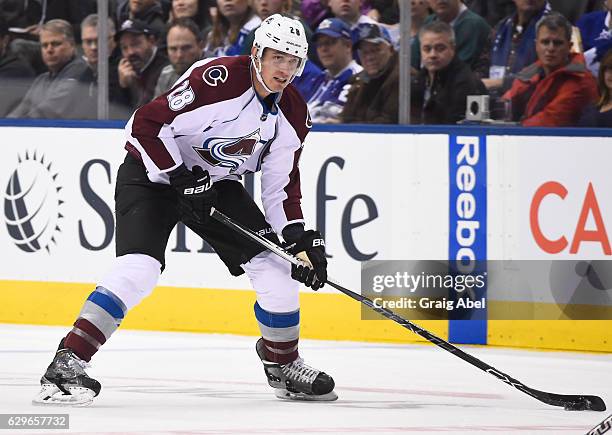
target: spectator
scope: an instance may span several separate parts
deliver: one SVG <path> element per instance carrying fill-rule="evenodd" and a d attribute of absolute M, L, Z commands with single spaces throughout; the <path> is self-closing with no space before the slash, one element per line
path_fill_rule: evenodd
<path fill-rule="evenodd" d="M 80 112 L 81 118 L 96 119 L 97 115 L 98 54 L 98 14 L 91 14 L 85 18 L 81 24 L 83 59 L 88 66 L 79 79 L 82 85 L 80 96 L 83 107 Z M 119 85 L 118 66 L 121 55 L 115 40 L 115 26 L 113 20 L 108 17 L 108 87 L 110 108 L 109 113 L 111 118 L 126 119 L 130 114 L 127 108 L 127 102 Z"/>
<path fill-rule="evenodd" d="M 350 27 L 343 21 L 336 18 L 323 20 L 313 37 L 319 58 L 326 69 L 319 75 L 317 80 L 313 83 L 309 94 L 305 97 L 313 122 L 324 123 L 340 123 L 340 113 L 345 105 L 349 87 L 348 81 L 353 75 L 361 72 L 363 68 L 354 61 L 352 55 L 352 47 Z"/>
<path fill-rule="evenodd" d="M 366 5 L 373 8 L 367 12 L 367 15 L 380 25 L 384 26 L 388 31 L 392 40 L 395 49 L 399 51 L 400 41 L 401 36 L 400 31 L 399 0 L 363 0 L 362 5 Z"/>
<path fill-rule="evenodd" d="M 212 57 L 238 55 L 242 52 L 245 45 L 246 37 L 256 28 L 260 25 L 261 19 L 257 16 L 249 5 L 248 0 L 217 0 L 217 13 L 213 19 L 213 26 L 207 37 L 207 42 L 204 52 L 204 57 Z"/>
<path fill-rule="evenodd" d="M 427 0 L 411 0 L 411 21 L 410 40 L 411 44 L 417 37 L 418 33 L 420 29 L 423 25 L 427 17 L 430 15 L 431 11 L 429 8 Z"/>
<path fill-rule="evenodd" d="M 605 6 L 606 10 L 594 12 L 584 15 L 578 20 L 577 25 L 580 31 L 583 45 L 584 54 L 588 67 L 594 75 L 598 74 L 600 60 L 612 47 L 612 0 L 605 0 Z"/>
<path fill-rule="evenodd" d="M 9 39 L 8 24 L 4 18 L 0 15 L 0 94 L 2 97 L 0 100 L 0 117 L 4 117 L 20 103 L 27 91 L 35 74 L 33 68 L 26 62 L 11 52 L 9 48 Z"/>
<path fill-rule="evenodd" d="M 608 128 L 612 127 L 612 49 L 604 57 L 600 64 L 600 68 L 598 76 L 599 100 L 597 104 L 590 105 L 584 112 L 578 124 L 584 127 L 604 127 Z"/>
<path fill-rule="evenodd" d="M 399 23 L 399 0 L 370 0 L 366 2 L 373 8 L 368 13 L 368 15 L 380 24 L 389 25 L 393 25 Z M 412 1 L 413 9 L 415 1 Z M 418 0 L 423 2 L 425 0 Z"/>
<path fill-rule="evenodd" d="M 165 42 L 165 33 L 166 19 L 161 5 L 158 0 L 124 0 L 117 6 L 117 23 L 123 23 L 127 20 L 138 20 L 144 22 L 148 28 L 152 30 L 156 36 L 160 41 Z"/>
<path fill-rule="evenodd" d="M 514 13 L 515 9 L 515 2 L 512 0 L 465 0 L 464 2 L 469 9 L 478 15 L 484 18 L 491 27 L 495 26 L 501 19 Z"/>
<path fill-rule="evenodd" d="M 484 82 L 488 89 L 502 88 L 506 91 L 511 86 L 516 74 L 537 60 L 535 49 L 535 30 L 536 24 L 544 14 L 551 13 L 550 4 L 545 0 L 514 0 L 516 7 L 516 12 L 499 23 L 495 28 L 494 33 L 491 54 L 491 64 L 488 77 Z"/>
<path fill-rule="evenodd" d="M 47 0 L 43 1 L 21 0 L 0 0 L 0 15 L 3 15 L 9 22 L 9 27 L 15 27 L 19 29 L 20 36 L 27 38 L 34 38 L 38 40 L 41 23 L 55 19 L 62 19 L 67 21 L 72 25 L 75 42 L 80 42 L 80 23 L 86 16 L 96 11 L 96 0 Z"/>
<path fill-rule="evenodd" d="M 520 72 L 514 81 L 512 87 L 503 97 L 511 101 L 513 119 L 525 126 L 568 126 L 577 125 L 580 114 L 589 103 L 596 101 L 597 95 L 597 87 L 595 79 L 587 69 L 581 54 L 571 52 L 571 39 L 572 27 L 568 20 L 560 14 L 554 12 L 543 17 L 536 25 L 536 50 L 538 61 Z"/>
<path fill-rule="evenodd" d="M 78 87 L 78 79 L 86 68 L 85 62 L 75 56 L 76 50 L 72 26 L 64 20 L 55 19 L 48 22 L 43 25 L 40 32 L 40 42 L 43 60 L 49 71 L 36 77 L 21 103 L 7 116 L 11 118 L 78 118 L 78 111 L 74 102 L 79 96 L 76 91 Z"/>
<path fill-rule="evenodd" d="M 549 0 L 551 4 L 552 10 L 558 12 L 568 19 L 572 23 L 576 22 L 581 15 L 600 9 L 602 0 L 574 0 L 570 1 L 566 0 Z"/>
<path fill-rule="evenodd" d="M 596 45 L 596 41 L 602 34 L 602 32 L 609 33 L 612 26 L 612 0 L 605 0 L 605 10 L 597 11 L 586 14 L 580 17 L 576 24 L 580 31 L 584 50 L 586 51 L 592 48 Z"/>
<path fill-rule="evenodd" d="M 8 26 L 18 28 L 25 33 L 27 33 L 37 27 L 40 22 L 42 11 L 42 7 L 41 2 L 39 2 L 28 0 L 0 0 L 0 16 L 4 18 L 8 24 Z"/>
<path fill-rule="evenodd" d="M 42 2 L 44 7 L 42 13 L 44 22 L 54 19 L 62 19 L 67 21 L 72 25 L 76 44 L 81 42 L 81 23 L 87 16 L 96 12 L 96 0 L 47 0 Z"/>
<path fill-rule="evenodd" d="M 330 0 L 302 0 L 300 6 L 301 15 L 306 21 L 312 29 L 316 29 L 324 19 L 335 17 L 329 7 Z M 367 0 L 360 1 L 361 4 L 360 9 L 360 13 L 366 15 L 371 9 L 368 4 Z"/>
<path fill-rule="evenodd" d="M 126 20 L 115 37 L 119 44 L 122 55 L 118 68 L 119 84 L 123 92 L 123 97 L 128 103 L 132 111 L 153 99 L 156 84 L 163 67 L 168 64 L 167 58 L 156 46 L 156 37 L 152 28 L 140 20 Z"/>
<path fill-rule="evenodd" d="M 252 4 L 256 15 L 259 16 L 262 21 L 272 15 L 277 13 L 282 14 L 288 14 L 291 8 L 292 0 L 252 0 Z"/>
<path fill-rule="evenodd" d="M 170 15 L 170 23 L 171 23 L 178 19 L 185 18 L 191 19 L 198 27 L 202 35 L 206 34 L 212 28 L 212 19 L 210 13 L 210 9 L 216 6 L 216 2 L 213 0 L 172 0 L 172 3 Z"/>
<path fill-rule="evenodd" d="M 474 75 L 469 66 L 458 58 L 455 48 L 454 31 L 450 25 L 442 21 L 433 21 L 423 26 L 419 32 L 421 55 L 423 66 L 411 84 L 411 124 L 455 124 L 465 117 L 467 96 L 486 94 L 486 90 L 480 80 Z"/>
<path fill-rule="evenodd" d="M 443 21 L 451 25 L 454 30 L 456 41 L 456 52 L 459 58 L 470 66 L 471 69 L 481 77 L 485 77 L 488 73 L 488 61 L 483 56 L 483 52 L 488 45 L 491 29 L 484 19 L 470 10 L 459 0 L 429 0 L 429 4 L 434 13 L 427 18 L 425 22 L 426 24 L 433 21 Z M 419 39 L 417 38 L 412 45 L 412 66 L 417 69 L 421 66 Z"/>
<path fill-rule="evenodd" d="M 310 96 L 315 85 L 318 81 L 323 72 L 321 68 L 311 60 L 308 58 L 305 64 L 304 70 L 301 75 L 294 78 L 292 85 L 297 89 L 300 94 L 305 99 Z M 315 45 L 309 44 L 309 50 Z"/>
<path fill-rule="evenodd" d="M 203 46 L 200 32 L 197 26 L 191 19 L 185 18 L 175 19 L 168 29 L 167 36 L 167 51 L 170 64 L 164 67 L 158 79 L 154 94 L 156 96 L 160 95 L 170 89 L 174 84 L 189 68 L 196 61 L 200 60 Z"/>
<path fill-rule="evenodd" d="M 386 29 L 375 24 L 364 23 L 358 26 L 356 48 L 364 70 L 353 77 L 346 103 L 341 114 L 342 122 L 347 123 L 397 123 L 399 108 L 398 94 L 399 90 L 399 71 L 398 56 L 392 45 L 391 39 Z"/>
<path fill-rule="evenodd" d="M 364 23 L 376 23 L 373 19 L 361 12 L 361 0 L 329 0 L 329 6 L 334 17 L 341 19 L 347 23 L 352 30 L 355 30 L 358 25 Z"/>

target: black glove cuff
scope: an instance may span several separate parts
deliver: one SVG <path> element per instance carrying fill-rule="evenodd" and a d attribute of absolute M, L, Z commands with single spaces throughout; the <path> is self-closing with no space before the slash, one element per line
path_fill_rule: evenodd
<path fill-rule="evenodd" d="M 305 231 L 303 223 L 294 223 L 286 226 L 282 231 L 282 235 L 285 242 L 289 244 L 297 242 Z"/>

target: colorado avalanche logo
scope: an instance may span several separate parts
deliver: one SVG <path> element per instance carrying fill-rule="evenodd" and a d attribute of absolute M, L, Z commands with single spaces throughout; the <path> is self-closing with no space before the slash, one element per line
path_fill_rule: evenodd
<path fill-rule="evenodd" d="M 201 148 L 193 148 L 206 162 L 213 166 L 218 166 L 228 168 L 233 172 L 248 159 L 253 153 L 256 145 L 260 142 L 261 138 L 259 128 L 255 131 L 242 137 L 236 138 L 213 137 L 206 140 Z"/>

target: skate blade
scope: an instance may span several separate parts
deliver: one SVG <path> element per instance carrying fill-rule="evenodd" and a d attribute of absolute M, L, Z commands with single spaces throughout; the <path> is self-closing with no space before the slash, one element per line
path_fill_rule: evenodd
<path fill-rule="evenodd" d="M 303 393 L 297 393 L 291 392 L 285 389 L 275 389 L 274 391 L 276 397 L 283 400 L 304 401 L 334 401 L 338 399 L 337 395 L 333 390 L 329 393 L 322 395 L 310 395 Z"/>
<path fill-rule="evenodd" d="M 77 407 L 83 407 L 91 405 L 95 395 L 93 391 L 82 387 L 66 387 L 71 394 L 64 394 L 55 384 L 43 384 L 40 393 L 36 395 L 32 401 L 32 404 L 38 406 L 54 406 Z"/>

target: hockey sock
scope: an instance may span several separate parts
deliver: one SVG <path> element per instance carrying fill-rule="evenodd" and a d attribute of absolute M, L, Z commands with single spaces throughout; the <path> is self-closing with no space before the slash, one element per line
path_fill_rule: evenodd
<path fill-rule="evenodd" d="M 90 361 L 91 358 L 119 326 L 127 311 L 126 307 L 118 297 L 105 288 L 99 286 L 90 294 L 83 307 L 72 329 L 65 338 L 64 346 L 74 351 L 75 354 L 84 361 Z"/>
<path fill-rule="evenodd" d="M 281 364 L 287 364 L 297 359 L 298 355 L 299 325 L 299 310 L 288 313 L 274 313 L 266 311 L 256 302 L 254 307 L 255 313 L 265 346 L 264 352 L 267 360 Z"/>

